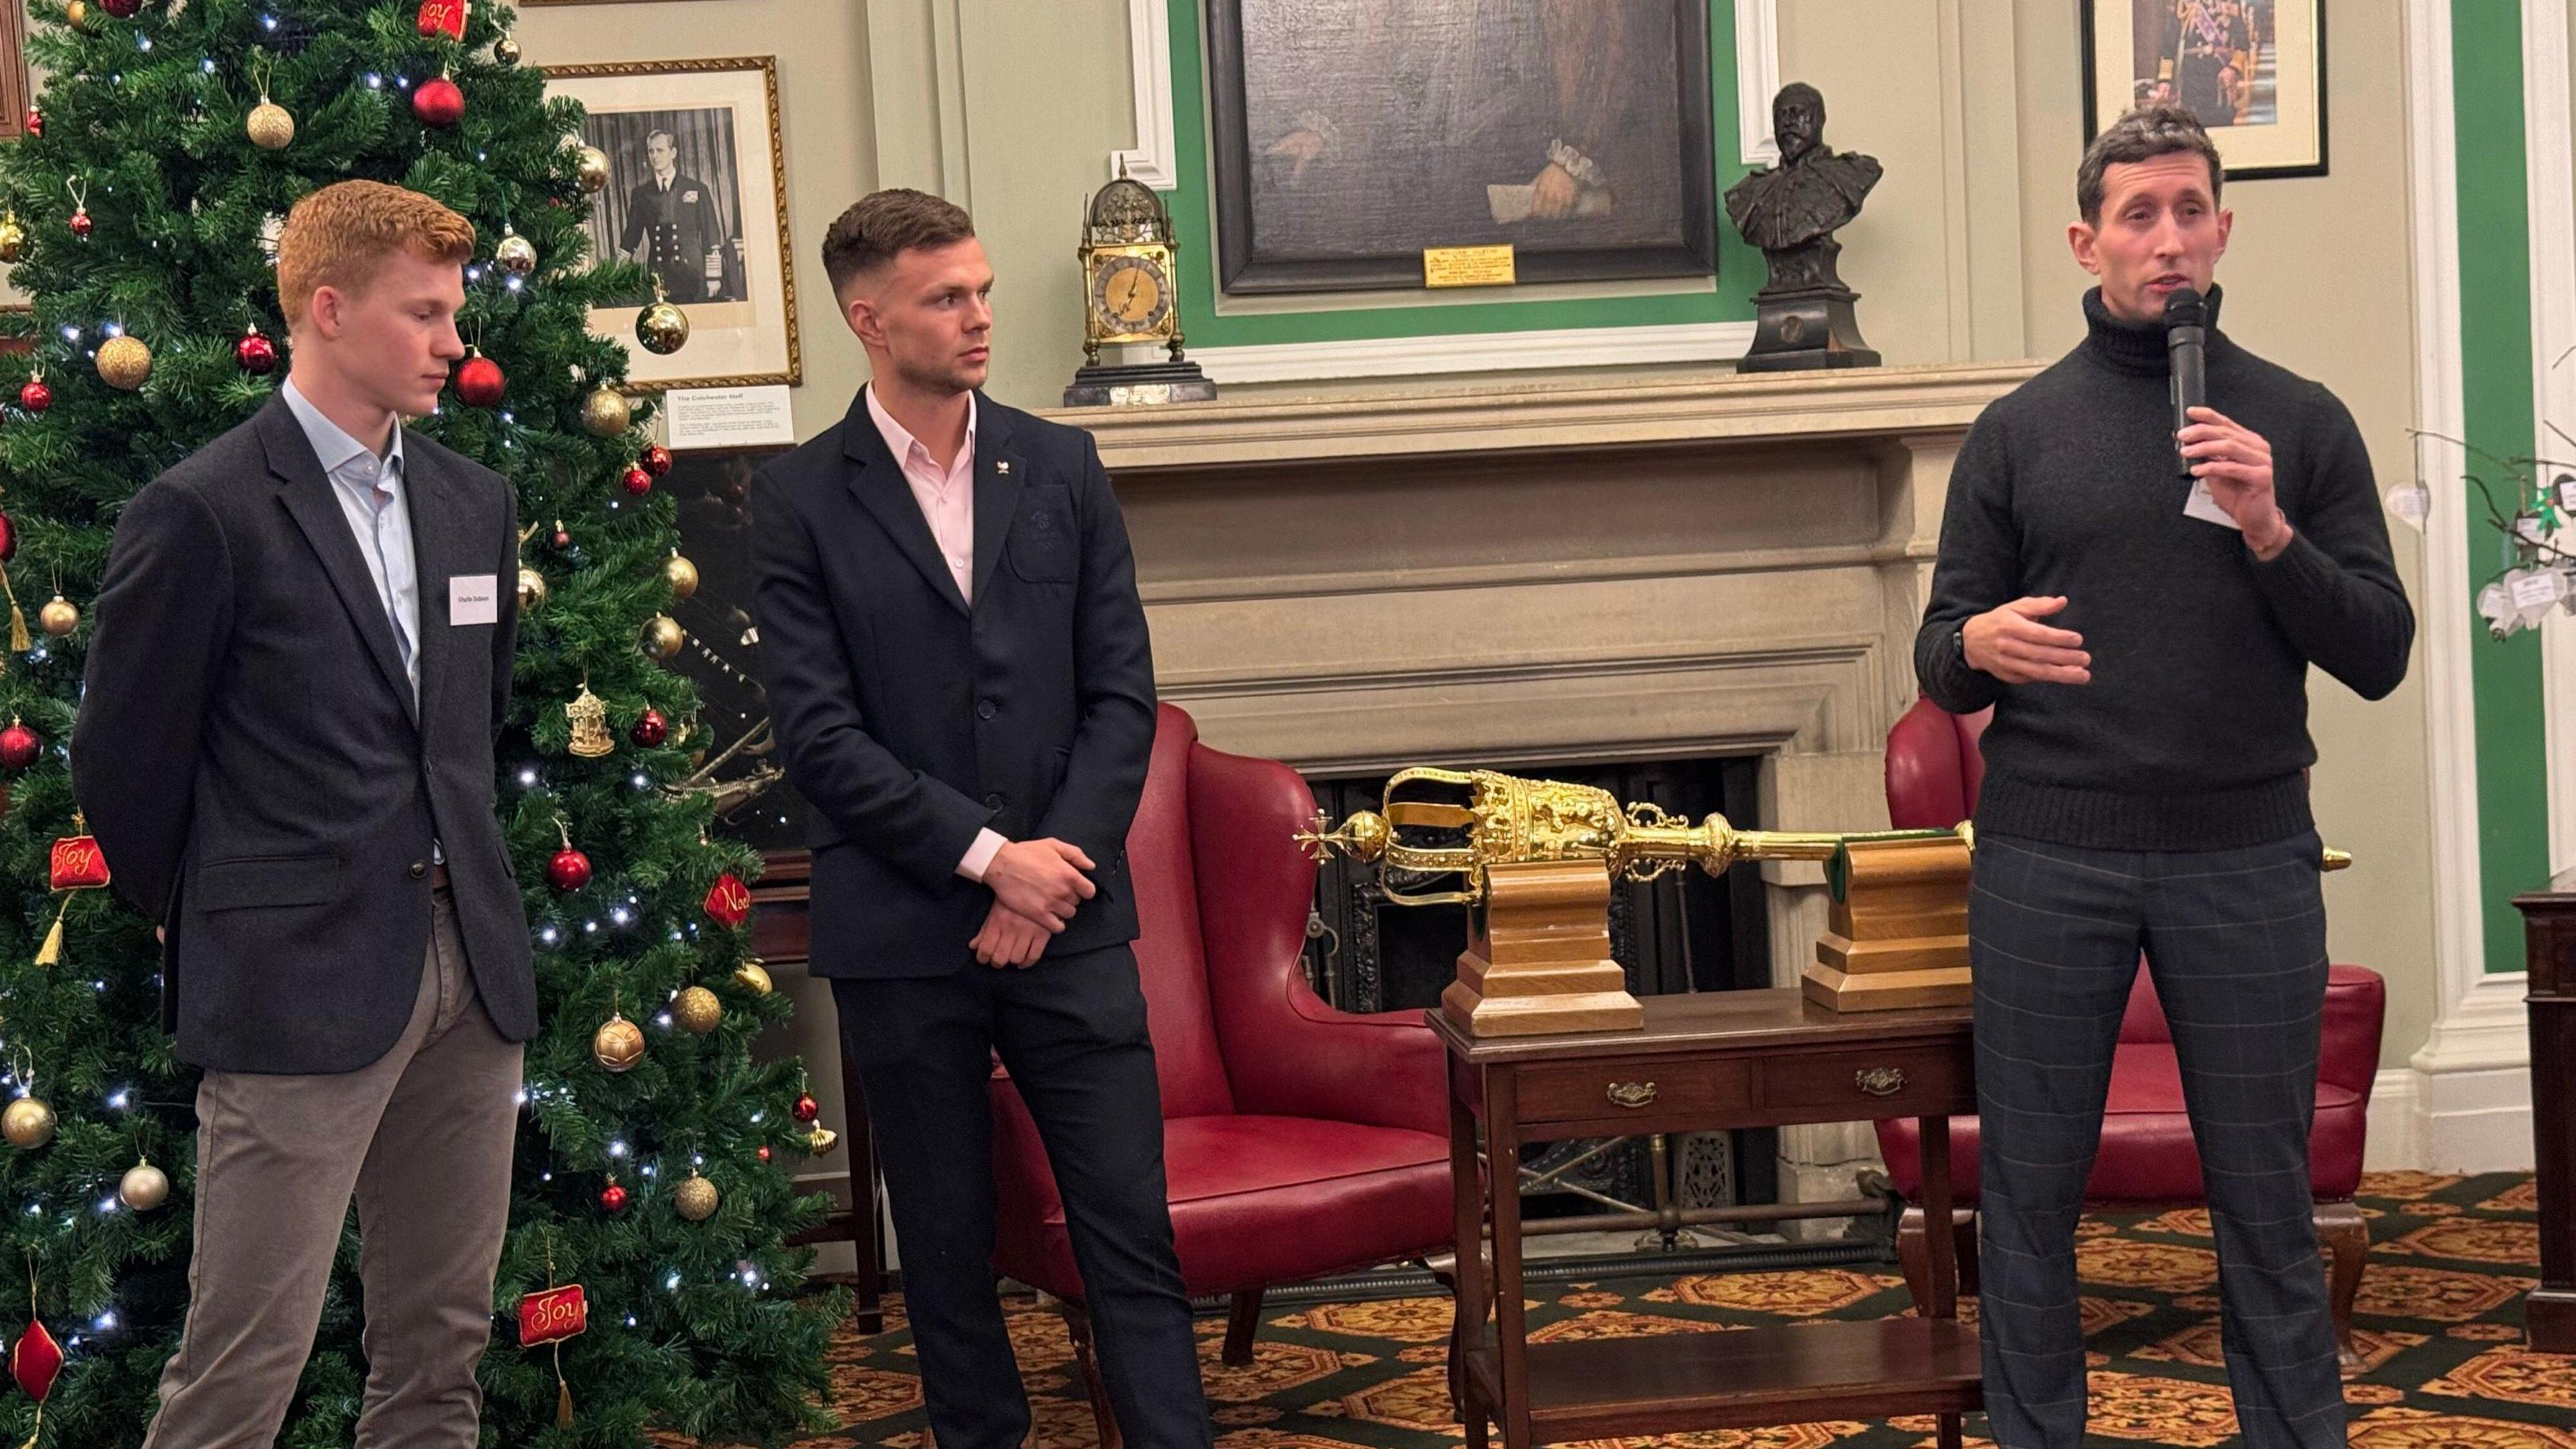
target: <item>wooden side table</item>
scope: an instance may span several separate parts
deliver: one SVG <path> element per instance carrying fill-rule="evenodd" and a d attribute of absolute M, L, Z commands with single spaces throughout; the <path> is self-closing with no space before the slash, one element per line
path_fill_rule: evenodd
<path fill-rule="evenodd" d="M 1469 1039 L 1436 1010 L 1427 1014 L 1449 1050 L 1457 1312 L 1450 1350 L 1451 1385 L 1472 1449 L 1483 1449 L 1490 1420 L 1510 1449 L 1527 1445 L 1838 1419 L 1937 1414 L 1943 1449 L 1960 1444 L 1960 1416 L 1983 1405 L 1977 1331 L 1956 1319 L 1957 1263 L 1950 1233 L 1927 1235 L 1931 1292 L 1922 1317 L 1537 1344 L 1526 1342 L 1517 1153 L 1523 1142 L 1919 1116 L 1922 1120 L 1925 1213 L 1933 1223 L 1951 1220 L 1948 1116 L 1975 1111 L 1970 1014 L 1966 1007 L 1841 1014 L 1810 1003 L 1795 988 L 1647 997 L 1642 1031 Z M 1480 1171 L 1477 1137 L 1481 1121 L 1493 1172 Z M 1490 1178 L 1491 1265 L 1484 1253 Z"/>
<path fill-rule="evenodd" d="M 2530 1347 L 2541 1352 L 2576 1354 L 2576 869 L 2558 875 L 2547 890 L 2517 897 L 2514 903 L 2525 915 L 2531 1078 L 2541 1281 L 2526 1297 L 2526 1332 Z"/>

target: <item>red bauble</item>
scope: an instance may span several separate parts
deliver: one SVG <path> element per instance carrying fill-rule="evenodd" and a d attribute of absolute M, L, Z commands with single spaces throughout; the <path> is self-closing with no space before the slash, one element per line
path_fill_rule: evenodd
<path fill-rule="evenodd" d="M 552 547 L 559 551 L 569 548 L 571 541 L 571 537 L 568 531 L 558 526 L 552 534 L 550 539 Z"/>
<path fill-rule="evenodd" d="M 772 1149 L 768 1144 L 764 1144 L 757 1149 L 758 1160 L 764 1163 L 769 1163 L 772 1159 Z"/>
<path fill-rule="evenodd" d="M 94 226 L 94 219 L 84 209 L 77 209 L 69 219 L 67 224 L 71 232 L 77 237 L 86 238 L 91 234 Z"/>
<path fill-rule="evenodd" d="M 673 456 L 668 449 L 658 444 L 646 446 L 640 456 L 639 466 L 655 478 L 666 476 L 673 467 Z"/>
<path fill-rule="evenodd" d="M 139 12 L 143 0 L 101 0 L 102 7 L 117 18 L 130 18 Z"/>
<path fill-rule="evenodd" d="M 254 328 L 236 343 L 236 361 L 245 371 L 255 375 L 266 375 L 274 369 L 279 359 L 273 341 Z"/>
<path fill-rule="evenodd" d="M 647 708 L 630 731 L 632 740 L 639 746 L 658 747 L 665 742 L 668 732 L 667 720 L 657 709 Z"/>
<path fill-rule="evenodd" d="M 611 1182 L 600 1192 L 599 1201 L 602 1209 L 612 1215 L 622 1214 L 628 1203 L 628 1192 L 619 1184 Z"/>
<path fill-rule="evenodd" d="M 24 128 L 28 136 L 37 139 L 42 139 L 44 124 L 40 110 L 30 107 L 25 114 Z"/>
<path fill-rule="evenodd" d="M 555 853 L 550 859 L 548 866 L 548 880 L 555 890 L 567 892 L 577 890 L 586 885 L 592 877 L 592 866 L 586 855 L 578 849 L 567 847 Z"/>
<path fill-rule="evenodd" d="M 434 127 L 448 127 L 457 124 L 464 117 L 466 106 L 465 97 L 457 85 L 449 78 L 442 76 L 425 82 L 415 89 L 412 100 L 413 109 L 418 119 L 426 125 Z"/>
<path fill-rule="evenodd" d="M 5 512 L 0 512 L 0 563 L 13 562 L 17 549 L 17 541 L 15 533 L 14 523 Z"/>
<path fill-rule="evenodd" d="M 49 408 L 53 399 L 50 387 L 38 379 L 32 379 L 20 388 L 19 399 L 21 407 L 31 413 L 41 413 Z"/>
<path fill-rule="evenodd" d="M 819 1119 L 819 1103 L 810 1094 L 800 1095 L 791 1110 L 798 1122 L 811 1125 Z"/>
<path fill-rule="evenodd" d="M 650 492 L 654 476 L 639 466 L 626 471 L 621 480 L 622 486 L 628 494 L 640 497 Z"/>
<path fill-rule="evenodd" d="M 752 903 L 748 889 L 738 877 L 728 872 L 721 875 L 711 888 L 703 903 L 703 908 L 711 918 L 727 928 L 739 927 L 747 920 Z"/>
<path fill-rule="evenodd" d="M 5 730 L 0 730 L 0 766 L 14 771 L 25 769 L 36 761 L 42 750 L 42 738 L 33 730 L 14 720 Z"/>
<path fill-rule="evenodd" d="M 489 358 L 476 355 L 466 359 L 456 370 L 454 385 L 458 397 L 471 407 L 495 407 L 503 400 L 506 382 L 502 369 Z"/>

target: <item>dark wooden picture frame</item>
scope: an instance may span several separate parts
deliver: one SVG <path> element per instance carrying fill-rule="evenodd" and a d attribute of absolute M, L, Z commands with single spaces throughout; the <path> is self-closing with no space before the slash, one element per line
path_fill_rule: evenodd
<path fill-rule="evenodd" d="M 1510 225 L 1587 228 L 1583 215 L 1561 222 L 1502 224 L 1498 199 L 1491 214 L 1471 215 L 1472 204 L 1457 208 L 1447 235 L 1399 237 L 1383 248 L 1319 256 L 1263 246 L 1261 167 L 1278 165 L 1272 138 L 1251 135 L 1255 105 L 1247 93 L 1247 19 L 1246 7 L 1276 4 L 1281 0 L 1206 0 L 1211 141 L 1220 288 L 1231 294 L 1271 294 L 1421 287 L 1423 247 L 1515 243 L 1517 282 L 1574 282 L 1661 277 L 1713 276 L 1717 267 L 1716 180 L 1707 5 L 1704 0 L 1653 0 L 1658 21 L 1670 5 L 1674 116 L 1652 118 L 1657 134 L 1670 121 L 1674 171 L 1666 172 L 1659 157 L 1640 192 L 1653 188 L 1656 206 L 1678 211 L 1677 240 L 1585 245 L 1578 230 L 1569 244 L 1546 245 L 1543 237 L 1512 233 Z M 1381 13 L 1432 27 L 1457 0 L 1407 0 L 1406 8 Z M 1530 180 L 1550 159 L 1544 143 L 1531 159 L 1514 150 L 1518 170 L 1505 169 L 1501 179 Z M 1658 36 L 1639 36 L 1626 53 L 1661 68 L 1666 43 Z M 1420 165 L 1420 148 L 1400 137 L 1374 154 L 1380 160 Z M 1373 224 L 1356 200 L 1368 192 L 1350 191 L 1349 226 L 1364 234 Z M 1496 181 L 1490 162 L 1469 181 Z M 1342 197 L 1328 194 L 1316 210 L 1338 207 Z M 1458 140 L 1457 166 L 1475 164 Z M 1380 184 L 1377 194 L 1406 193 L 1401 185 Z M 1649 92 L 1638 92 L 1651 108 L 1660 108 Z M 1354 83 L 1353 104 L 1368 103 Z M 1525 0 L 1535 14 L 1545 0 Z"/>
<path fill-rule="evenodd" d="M 2250 37 L 2253 75 L 2244 80 L 2248 116 L 2239 122 L 2203 117 L 2219 150 L 2227 180 L 2243 180 L 2328 175 L 2328 84 L 2325 0 L 2239 0 L 2253 20 Z M 2136 57 L 2140 41 L 2150 26 L 2166 26 L 2163 13 L 2185 3 L 2216 5 L 2221 0 L 2080 0 L 2083 111 L 2087 144 L 2141 98 L 2143 89 L 2162 81 L 2177 92 L 2184 86 L 2180 60 L 2143 67 Z M 2206 112 L 2212 105 L 2205 95 L 2192 108 Z"/>
<path fill-rule="evenodd" d="M 0 140 L 15 139 L 26 134 L 25 117 L 35 98 L 24 49 L 26 19 L 22 3 L 0 4 Z"/>

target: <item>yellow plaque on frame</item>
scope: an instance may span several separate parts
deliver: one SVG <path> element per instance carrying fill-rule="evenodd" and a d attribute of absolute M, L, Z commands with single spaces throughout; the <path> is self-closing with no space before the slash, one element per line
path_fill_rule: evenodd
<path fill-rule="evenodd" d="M 1433 288 L 1450 287 L 1512 285 L 1516 282 L 1515 249 L 1512 244 L 1423 249 L 1424 286 Z"/>

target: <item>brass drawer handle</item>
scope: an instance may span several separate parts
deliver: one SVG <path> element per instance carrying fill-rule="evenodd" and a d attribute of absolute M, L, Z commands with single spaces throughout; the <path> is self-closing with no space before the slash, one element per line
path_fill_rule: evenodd
<path fill-rule="evenodd" d="M 1906 1082 L 1905 1072 L 1899 1067 L 1883 1066 L 1856 1070 L 1854 1078 L 1856 1087 L 1865 1094 L 1880 1097 L 1893 1095 L 1902 1090 Z"/>
<path fill-rule="evenodd" d="M 1608 1085 L 1607 1092 L 1608 1100 L 1615 1105 L 1628 1109 L 1643 1108 L 1657 1099 L 1657 1085 L 1651 1081 L 1641 1082 L 1615 1082 Z"/>

